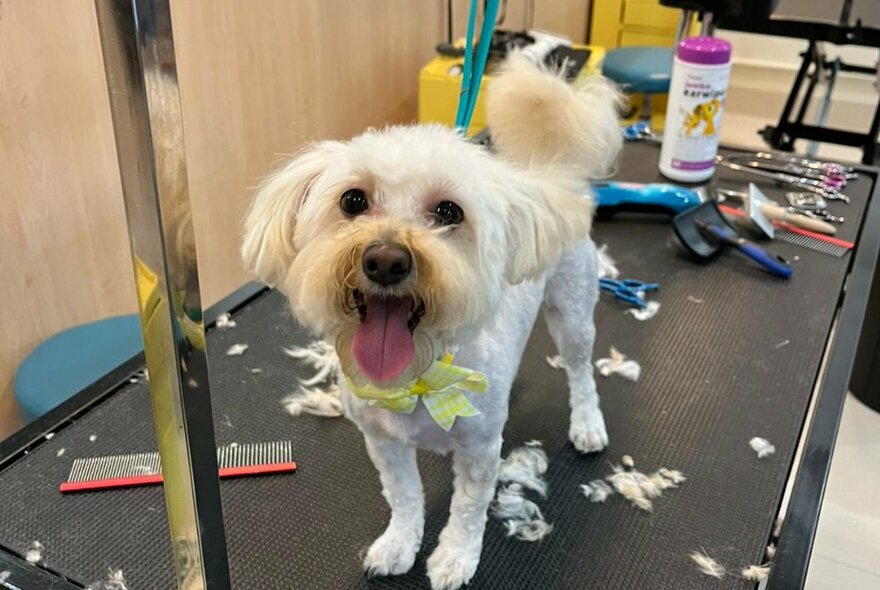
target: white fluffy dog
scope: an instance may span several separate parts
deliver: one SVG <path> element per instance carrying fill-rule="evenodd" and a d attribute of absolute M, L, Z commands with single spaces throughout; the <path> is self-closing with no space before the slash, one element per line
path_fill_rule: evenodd
<path fill-rule="evenodd" d="M 470 581 L 478 565 L 489 505 L 494 493 L 510 388 L 541 304 L 551 334 L 567 365 L 571 411 L 569 438 L 582 453 L 602 450 L 608 441 L 592 371 L 593 309 L 598 297 L 596 249 L 588 236 L 594 207 L 586 195 L 586 179 L 606 173 L 618 156 L 622 141 L 616 114 L 617 93 L 599 76 L 578 91 L 519 55 L 512 55 L 490 86 L 487 107 L 496 155 L 441 126 L 404 126 L 366 133 L 347 142 L 328 141 L 314 144 L 263 182 L 245 222 L 244 260 L 252 272 L 288 295 L 297 320 L 335 345 L 344 376 L 340 380 L 343 411 L 364 433 L 367 451 L 379 473 L 391 516 L 387 530 L 371 545 L 363 565 L 370 575 L 402 574 L 412 567 L 423 537 L 424 497 L 416 460 L 416 448 L 454 454 L 454 488 L 449 519 L 426 565 L 433 589 L 455 589 Z M 468 410 L 453 415 L 454 425 L 441 426 L 426 397 L 411 397 L 412 385 L 448 353 L 454 353 L 454 365 L 472 370 L 470 375 L 489 383 L 486 392 L 462 391 Z M 415 403 L 403 409 L 366 396 L 403 390 Z M 434 392 L 439 400 L 453 389 Z"/>

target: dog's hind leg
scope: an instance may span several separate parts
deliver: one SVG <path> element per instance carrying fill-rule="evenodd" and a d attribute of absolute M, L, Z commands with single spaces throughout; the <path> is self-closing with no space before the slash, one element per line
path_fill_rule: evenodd
<path fill-rule="evenodd" d="M 366 446 L 369 456 L 379 472 L 385 498 L 391 509 L 391 519 L 385 531 L 369 548 L 363 565 L 368 575 L 395 575 L 405 573 L 411 569 L 421 544 L 424 526 L 424 499 L 422 485 L 417 466 L 415 448 L 395 441 L 366 436 Z"/>
<path fill-rule="evenodd" d="M 601 451 L 609 443 L 593 373 L 592 356 L 595 336 L 594 309 L 599 297 L 597 255 L 595 246 L 590 239 L 574 250 L 564 255 L 559 264 L 548 280 L 545 295 L 544 315 L 550 334 L 565 362 L 570 390 L 571 419 L 569 433 L 570 440 L 579 451 L 586 453 Z"/>
<path fill-rule="evenodd" d="M 488 508 L 494 494 L 500 457 L 501 441 L 500 436 L 495 443 L 456 449 L 453 458 L 454 481 L 454 491 L 451 503 L 449 520 L 440 535 L 439 544 L 427 561 L 427 571 L 433 590 L 454 590 L 469 582 L 476 571 L 481 553 Z"/>

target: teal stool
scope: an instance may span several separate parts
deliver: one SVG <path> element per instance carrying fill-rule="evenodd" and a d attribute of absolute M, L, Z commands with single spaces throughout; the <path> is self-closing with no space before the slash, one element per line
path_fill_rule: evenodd
<path fill-rule="evenodd" d="M 607 52 L 602 65 L 602 73 L 623 88 L 626 92 L 645 94 L 645 99 L 642 114 L 643 118 L 650 118 L 650 95 L 668 93 L 669 89 L 673 62 L 673 49 L 664 47 L 642 46 L 620 47 Z"/>
<path fill-rule="evenodd" d="M 137 314 L 105 319 L 71 328 L 55 335 L 43 342 L 22 361 L 16 372 L 14 380 L 14 393 L 24 419 L 31 421 L 48 412 L 143 350 L 140 322 Z"/>

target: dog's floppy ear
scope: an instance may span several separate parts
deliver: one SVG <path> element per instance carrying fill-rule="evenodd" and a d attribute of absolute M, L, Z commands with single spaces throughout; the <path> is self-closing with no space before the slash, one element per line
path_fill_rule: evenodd
<path fill-rule="evenodd" d="M 518 185 L 505 192 L 507 210 L 505 215 L 507 255 L 504 277 L 512 284 L 539 277 L 555 263 L 563 253 L 573 248 L 588 236 L 593 216 L 593 203 L 574 183 L 569 187 L 555 179 L 551 181 L 526 174 L 515 180 Z"/>
<path fill-rule="evenodd" d="M 267 284 L 274 285 L 283 280 L 295 256 L 295 250 L 293 241 L 296 219 L 312 185 L 332 161 L 333 156 L 342 144 L 335 142 L 324 142 L 312 146 L 263 180 L 256 192 L 253 203 L 244 220 L 244 238 L 241 251 L 246 269 Z"/>

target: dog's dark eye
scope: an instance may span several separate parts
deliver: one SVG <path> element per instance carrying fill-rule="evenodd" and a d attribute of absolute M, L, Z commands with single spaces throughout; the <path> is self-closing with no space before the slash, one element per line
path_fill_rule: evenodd
<path fill-rule="evenodd" d="M 440 201 L 434 208 L 431 213 L 436 222 L 440 225 L 445 226 L 452 226 L 461 224 L 464 219 L 464 213 L 460 206 L 453 202 L 449 201 Z"/>
<path fill-rule="evenodd" d="M 359 189 L 349 189 L 343 193 L 340 199 L 340 208 L 347 216 L 356 216 L 365 212 L 369 207 L 369 202 L 364 191 Z"/>

